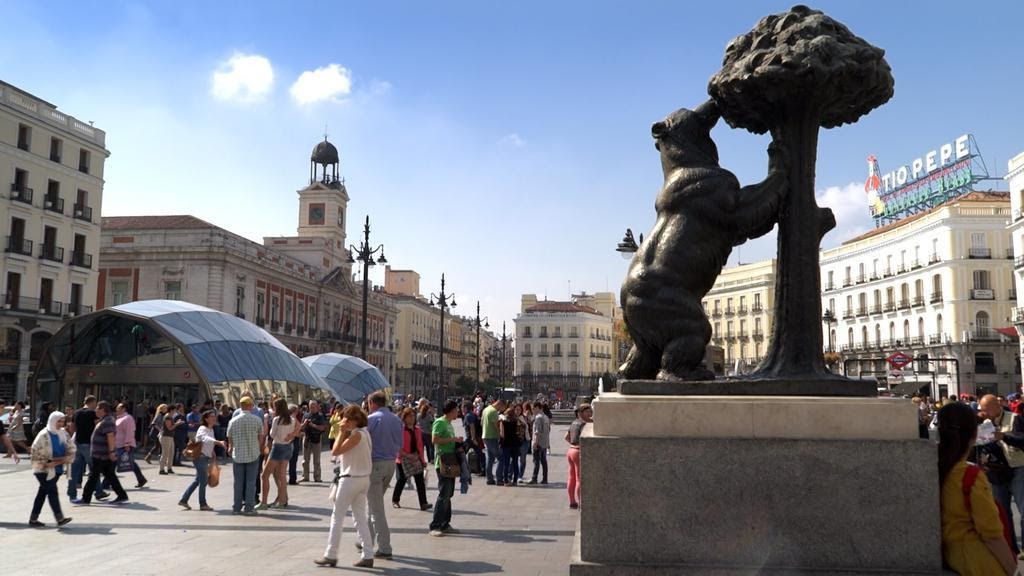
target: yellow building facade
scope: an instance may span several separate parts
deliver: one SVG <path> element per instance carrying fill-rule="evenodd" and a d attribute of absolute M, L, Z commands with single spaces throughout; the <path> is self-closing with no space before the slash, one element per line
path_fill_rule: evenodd
<path fill-rule="evenodd" d="M 709 293 L 701 300 L 712 327 L 712 343 L 723 348 L 726 374 L 740 374 L 752 371 L 763 358 L 771 332 L 774 298 L 776 263 L 775 258 L 723 269 Z"/>

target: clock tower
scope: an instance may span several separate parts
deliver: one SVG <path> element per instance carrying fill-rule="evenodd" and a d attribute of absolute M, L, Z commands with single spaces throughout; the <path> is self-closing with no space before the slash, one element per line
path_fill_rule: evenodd
<path fill-rule="evenodd" d="M 298 192 L 300 203 L 298 238 L 320 238 L 324 240 L 328 251 L 334 255 L 341 255 L 345 250 L 346 233 L 345 227 L 349 197 L 343 179 L 339 179 L 339 154 L 336 147 L 325 139 L 318 143 L 312 151 L 311 158 L 309 185 Z"/>

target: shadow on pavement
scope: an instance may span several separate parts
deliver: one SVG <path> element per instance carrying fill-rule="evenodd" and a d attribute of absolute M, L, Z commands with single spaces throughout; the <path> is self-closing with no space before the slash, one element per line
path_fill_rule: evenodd
<path fill-rule="evenodd" d="M 492 563 L 477 561 L 457 561 L 443 560 L 434 558 L 424 559 L 402 556 L 394 556 L 389 562 L 387 569 L 388 575 L 409 576 L 427 574 L 434 575 L 438 574 L 451 575 L 479 574 L 501 572 L 501 566 Z M 411 566 L 392 567 L 392 564 L 407 564 Z"/>

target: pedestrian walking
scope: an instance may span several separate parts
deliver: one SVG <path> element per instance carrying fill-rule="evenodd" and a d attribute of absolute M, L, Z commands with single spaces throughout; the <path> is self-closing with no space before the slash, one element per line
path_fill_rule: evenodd
<path fill-rule="evenodd" d="M 367 517 L 367 495 L 371 481 L 370 476 L 373 469 L 372 456 L 372 439 L 367 429 L 368 421 L 366 414 L 358 406 L 350 405 L 343 410 L 339 432 L 332 449 L 332 457 L 340 460 L 336 469 L 334 482 L 336 486 L 331 489 L 334 503 L 327 543 L 323 557 L 313 562 L 319 566 L 336 566 L 345 515 L 351 509 L 355 528 L 363 545 L 361 549 L 361 558 L 352 565 L 359 567 L 373 567 L 374 562 L 372 546 L 364 545 L 373 541 Z"/>
<path fill-rule="evenodd" d="M 14 404 L 14 409 L 10 415 L 8 432 L 11 442 L 15 448 L 15 452 L 20 451 L 28 453 L 29 449 L 26 428 L 25 430 L 24 419 L 25 406 L 24 402 L 19 401 Z"/>
<path fill-rule="evenodd" d="M 116 451 L 127 453 L 132 465 L 132 471 L 135 476 L 137 481 L 136 488 L 141 488 L 145 486 L 147 481 L 135 459 L 134 454 L 137 445 L 136 436 L 136 422 L 134 417 L 127 412 L 127 406 L 123 403 L 118 403 L 115 409 L 115 422 L 116 430 L 115 439 Z"/>
<path fill-rule="evenodd" d="M 71 475 L 69 479 L 67 493 L 71 502 L 75 504 L 82 502 L 77 498 L 77 489 L 83 486 L 87 469 L 91 475 L 92 469 L 91 440 L 97 421 L 97 399 L 93 395 L 89 395 L 84 398 L 83 407 L 75 411 L 72 420 L 75 431 L 72 440 L 75 445 L 75 453 L 74 460 L 71 465 Z M 108 495 L 97 488 L 97 492 L 93 495 L 99 500 L 107 499 Z M 48 420 L 44 424 L 44 430 L 47 425 Z"/>
<path fill-rule="evenodd" d="M 179 501 L 179 506 L 186 510 L 190 510 L 189 499 L 198 487 L 200 510 L 205 511 L 214 511 L 209 505 L 206 496 L 206 491 L 208 480 L 210 463 L 216 458 L 214 450 L 217 446 L 225 447 L 227 442 L 216 439 L 214 428 L 218 421 L 218 414 L 211 409 L 202 414 L 200 425 L 197 429 L 194 441 L 200 443 L 201 447 L 200 455 L 194 461 L 195 477 L 190 485 L 186 489 Z"/>
<path fill-rule="evenodd" d="M 149 435 L 153 442 L 145 458 L 146 464 L 151 464 L 151 459 L 155 451 L 161 454 L 160 464 L 160 472 L 165 474 L 165 470 L 162 457 L 164 451 L 162 442 L 164 422 L 168 409 L 167 404 L 161 404 L 156 407 L 154 415 L 149 426 Z"/>
<path fill-rule="evenodd" d="M 481 411 L 482 435 L 486 449 L 486 483 L 493 486 L 496 482 L 494 468 L 497 462 L 497 478 L 502 478 L 504 474 L 504 467 L 500 452 L 500 441 L 499 418 L 506 408 L 503 400 L 497 399 Z"/>
<path fill-rule="evenodd" d="M 173 466 L 176 460 L 176 446 L 175 435 L 178 425 L 175 421 L 177 409 L 174 405 L 162 405 L 165 409 L 165 414 L 161 421 L 161 434 L 160 439 L 161 451 L 159 465 L 160 463 L 160 474 L 173 474 Z"/>
<path fill-rule="evenodd" d="M 580 439 L 584 426 L 591 421 L 592 412 L 590 404 L 584 403 L 575 410 L 576 417 L 565 434 L 565 440 L 570 444 L 567 454 L 567 458 L 569 466 L 567 487 L 568 489 L 570 509 L 579 509 L 581 500 L 580 464 L 581 462 Z"/>
<path fill-rule="evenodd" d="M 361 541 L 364 546 L 368 544 L 375 550 L 374 557 L 385 558 L 392 558 L 391 534 L 385 511 L 384 498 L 391 481 L 395 474 L 396 460 L 403 444 L 403 432 L 404 426 L 399 418 L 387 408 L 387 396 L 381 390 L 371 394 L 367 400 L 371 412 L 368 417 L 367 430 L 372 441 L 372 469 L 367 496 L 369 511 L 369 527 L 373 538 L 372 542 Z"/>
<path fill-rule="evenodd" d="M 433 461 L 435 454 L 434 447 L 431 439 L 430 430 L 436 418 L 435 412 L 429 401 L 425 398 L 421 398 L 418 405 L 417 425 L 423 432 L 423 443 L 425 447 L 428 460 Z"/>
<path fill-rule="evenodd" d="M 538 484 L 538 474 L 542 468 L 541 484 L 548 484 L 548 471 L 547 452 L 550 447 L 550 437 L 551 425 L 550 418 L 547 414 L 548 408 L 546 404 L 535 403 L 533 407 L 534 418 L 533 420 L 531 449 L 534 464 L 532 478 L 527 484 Z"/>
<path fill-rule="evenodd" d="M 292 441 L 298 433 L 298 425 L 285 399 L 280 397 L 274 404 L 274 416 L 270 430 L 270 439 L 272 443 L 268 460 L 262 474 L 262 500 L 257 510 L 267 510 L 268 506 L 270 478 L 274 478 L 277 489 L 277 497 L 272 506 L 276 508 L 287 508 L 288 499 L 286 475 L 288 463 L 291 459 L 293 451 Z"/>
<path fill-rule="evenodd" d="M 261 450 L 265 440 L 264 424 L 261 418 L 252 413 L 254 405 L 252 398 L 245 396 L 240 401 L 240 413 L 229 422 L 227 434 L 229 447 L 231 451 L 233 464 L 234 488 L 233 514 L 255 515 L 255 496 Z"/>
<path fill-rule="evenodd" d="M 3 458 L 13 458 L 15 464 L 20 463 L 20 458 L 14 448 L 7 433 L 7 429 L 2 421 L 0 421 L 0 441 L 7 450 L 7 454 Z M 2 410 L 3 406 L 0 406 L 0 410 Z"/>
<path fill-rule="evenodd" d="M 412 479 L 415 484 L 421 510 L 428 510 L 433 506 L 427 502 L 424 472 L 427 464 L 422 437 L 422 432 L 416 424 L 416 412 L 408 407 L 401 410 L 400 418 L 404 425 L 402 447 L 396 461 L 397 480 L 393 490 L 392 501 L 394 508 L 401 508 L 400 499 L 408 479 Z"/>
<path fill-rule="evenodd" d="M 517 485 L 520 477 L 520 469 L 518 463 L 520 449 L 523 440 L 520 431 L 520 423 L 516 413 L 517 405 L 512 405 L 500 416 L 498 421 L 500 433 L 502 462 L 499 466 L 498 485 L 511 487 Z"/>
<path fill-rule="evenodd" d="M 95 413 L 98 420 L 91 437 L 91 452 L 92 464 L 88 479 L 83 490 L 82 498 L 79 504 L 88 506 L 91 502 L 92 497 L 99 484 L 101 475 L 113 490 L 117 497 L 113 502 L 119 504 L 127 502 L 128 497 L 115 472 L 116 452 L 116 424 L 112 414 L 110 403 L 101 400 L 96 406 Z"/>
<path fill-rule="evenodd" d="M 432 441 L 437 448 L 436 458 L 434 463 L 438 481 L 438 495 L 435 503 L 433 517 L 429 526 L 429 535 L 439 537 L 449 534 L 456 534 L 460 532 L 451 525 L 452 508 L 451 501 L 455 488 L 455 477 L 441 474 L 441 461 L 444 456 L 456 454 L 457 447 L 464 441 L 463 437 L 455 436 L 454 429 L 451 423 L 458 415 L 458 404 L 450 399 L 444 406 L 443 416 L 436 419 L 432 426 Z"/>
<path fill-rule="evenodd" d="M 48 502 L 59 527 L 67 524 L 73 519 L 63 515 L 58 494 L 57 481 L 64 473 L 66 465 L 75 458 L 75 446 L 68 437 L 64 429 L 66 422 L 65 414 L 55 410 L 49 414 L 46 428 L 36 436 L 31 447 L 31 457 L 33 472 L 39 484 L 29 520 L 29 526 L 40 527 L 46 525 L 39 520 L 44 501 Z"/>

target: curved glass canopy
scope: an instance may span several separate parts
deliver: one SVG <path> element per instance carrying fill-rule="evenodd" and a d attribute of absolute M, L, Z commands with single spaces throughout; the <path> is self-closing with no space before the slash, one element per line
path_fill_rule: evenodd
<path fill-rule="evenodd" d="M 360 358 L 336 353 L 326 353 L 302 358 L 303 362 L 323 381 L 331 392 L 337 399 L 350 403 L 360 403 L 369 394 L 378 390 L 387 390 L 390 386 L 387 380 L 377 368 Z"/>
<path fill-rule="evenodd" d="M 52 383 L 63 389 L 69 384 L 93 382 L 100 384 L 113 382 L 145 384 L 163 382 L 177 385 L 256 381 L 275 381 L 303 385 L 326 391 L 325 385 L 298 357 L 267 332 L 253 324 L 235 316 L 186 302 L 165 300 L 147 300 L 111 307 L 70 320 L 46 343 L 35 379 L 38 388 L 50 388 Z"/>

